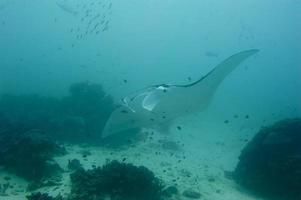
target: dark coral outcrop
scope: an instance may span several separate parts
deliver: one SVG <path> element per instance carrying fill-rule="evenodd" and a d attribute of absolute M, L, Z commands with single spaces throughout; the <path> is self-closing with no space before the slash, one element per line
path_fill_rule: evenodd
<path fill-rule="evenodd" d="M 64 199 L 60 196 L 54 197 L 49 196 L 47 193 L 43 193 L 37 192 L 39 193 L 34 193 L 27 196 L 26 195 L 27 200 L 62 200 Z"/>
<path fill-rule="evenodd" d="M 105 124 L 111 113 L 115 109 L 115 105 L 111 96 L 105 93 L 101 85 L 87 82 L 83 82 L 79 83 L 75 83 L 71 85 L 69 91 L 70 95 L 62 99 L 60 104 L 61 112 L 66 116 L 65 123 L 66 123 L 65 128 L 75 127 L 69 125 L 71 124 L 81 124 L 83 130 L 82 131 L 85 135 L 91 137 L 96 136 L 100 136 Z M 74 130 L 70 130 L 74 133 L 75 130 L 78 129 L 76 126 Z"/>
<path fill-rule="evenodd" d="M 102 130 L 111 113 L 114 109 L 115 105 L 111 96 L 104 92 L 102 85 L 88 82 L 80 82 L 71 85 L 67 96 L 61 98 L 47 97 L 41 96 L 37 94 L 26 94 L 22 95 L 6 94 L 0 96 L 0 132 L 10 126 L 21 126 L 27 129 L 39 129 L 44 131 L 49 136 L 58 139 L 70 142 L 91 142 L 100 141 Z"/>
<path fill-rule="evenodd" d="M 121 162 L 113 161 L 101 167 L 90 170 L 79 170 L 72 174 L 71 173 L 72 189 L 71 196 L 71 200 L 88 200 L 101 199 L 108 196 L 113 200 L 162 200 L 162 192 L 163 186 L 160 180 L 156 178 L 153 172 L 142 166 L 138 167 L 131 164 L 119 163 Z"/>
<path fill-rule="evenodd" d="M 65 154 L 65 149 L 46 137 L 38 130 L 34 130 L 21 132 L 25 130 L 16 128 L 14 129 L 8 129 L 2 132 L 0 136 L 0 165 L 4 166 L 7 170 L 13 173 L 30 181 L 37 181 L 43 179 L 41 178 L 49 177 L 56 173 L 60 171 L 60 167 L 54 162 L 53 157 L 59 155 Z"/>
<path fill-rule="evenodd" d="M 256 135 L 247 145 L 243 150 L 239 158 L 239 162 L 233 174 L 236 181 L 249 190 L 256 193 L 273 199 L 290 200 L 297 200 L 301 199 L 301 119 L 288 119 L 275 123 L 274 125 L 261 129 Z"/>

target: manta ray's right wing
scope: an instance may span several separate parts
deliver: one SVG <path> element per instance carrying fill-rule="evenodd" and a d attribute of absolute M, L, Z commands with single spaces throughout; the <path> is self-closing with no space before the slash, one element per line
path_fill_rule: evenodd
<path fill-rule="evenodd" d="M 251 50 L 243 51 L 233 55 L 228 58 L 219 64 L 212 70 L 206 75 L 200 79 L 190 84 L 186 85 L 178 85 L 178 90 L 182 90 L 182 93 L 186 93 L 187 99 L 187 100 L 191 106 L 190 106 L 189 110 L 202 110 L 206 108 L 210 103 L 212 98 L 218 87 L 225 78 L 238 66 L 244 61 L 251 56 L 257 53 L 260 50 L 254 49 Z"/>
<path fill-rule="evenodd" d="M 203 78 L 204 85 L 205 84 L 213 88 L 216 88 L 225 78 L 228 74 L 229 74 L 238 66 L 244 61 L 251 56 L 258 52 L 260 50 L 254 49 L 250 50 L 249 50 L 238 53 L 231 56 L 218 65 L 210 72 Z"/>
<path fill-rule="evenodd" d="M 251 56 L 255 54 L 260 50 L 257 49 L 251 49 L 253 50 L 248 50 L 240 52 L 231 56 L 219 64 L 205 76 L 193 83 L 186 85 L 182 86 L 185 87 L 189 87 L 197 85 L 202 82 L 202 85 L 206 85 L 211 87 L 214 88 L 218 86 L 227 76 L 229 74 L 238 66 L 244 61 Z"/>

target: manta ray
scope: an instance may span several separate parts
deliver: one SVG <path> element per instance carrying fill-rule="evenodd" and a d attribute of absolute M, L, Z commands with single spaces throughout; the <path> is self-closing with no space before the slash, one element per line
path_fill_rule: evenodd
<path fill-rule="evenodd" d="M 102 135 L 103 138 L 113 134 L 120 133 L 136 128 L 145 128 L 152 127 L 169 122 L 179 117 L 201 111 L 208 107 L 218 87 L 221 83 L 235 68 L 252 55 L 256 54 L 259 50 L 255 49 L 251 49 L 234 54 L 219 64 L 207 74 L 198 80 L 192 83 L 184 85 L 161 84 L 152 86 L 145 88 L 125 97 L 121 100 L 120 104 L 111 114 L 105 125 Z"/>

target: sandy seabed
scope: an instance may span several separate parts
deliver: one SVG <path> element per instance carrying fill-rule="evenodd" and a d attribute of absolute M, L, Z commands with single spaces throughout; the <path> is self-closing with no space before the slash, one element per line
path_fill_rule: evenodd
<path fill-rule="evenodd" d="M 178 119 L 170 128 L 170 133 L 166 134 L 161 134 L 155 131 L 153 135 L 147 136 L 144 140 L 128 148 L 118 149 L 110 149 L 102 147 L 83 145 L 75 145 L 65 144 L 68 154 L 64 156 L 55 158 L 57 162 L 64 170 L 62 184 L 58 186 L 46 187 L 40 189 L 37 191 L 46 192 L 54 196 L 58 194 L 67 195 L 70 191 L 70 181 L 69 174 L 72 172 L 67 168 L 69 159 L 78 159 L 85 169 L 90 169 L 94 166 L 101 166 L 111 160 L 116 160 L 145 166 L 154 172 L 156 176 L 163 180 L 166 185 L 176 185 L 179 190 L 179 195 L 174 198 L 180 200 L 190 199 L 183 196 L 182 192 L 187 189 L 191 189 L 198 192 L 202 195 L 200 199 L 207 200 L 259 200 L 259 198 L 247 193 L 232 180 L 226 177 L 224 171 L 233 171 L 237 163 L 240 152 L 247 142 L 259 130 L 255 128 L 246 128 L 242 123 L 239 127 L 230 123 L 211 121 L 209 120 L 196 123 L 192 123 L 192 118 Z M 28 193 L 26 192 L 27 182 L 19 178 L 0 169 L 0 183 L 6 183 L 5 177 L 9 177 L 10 188 L 6 192 L 8 196 L 0 196 L 0 200 L 23 200 Z M 85 157 L 83 156 L 83 151 L 88 151 L 92 154 Z"/>

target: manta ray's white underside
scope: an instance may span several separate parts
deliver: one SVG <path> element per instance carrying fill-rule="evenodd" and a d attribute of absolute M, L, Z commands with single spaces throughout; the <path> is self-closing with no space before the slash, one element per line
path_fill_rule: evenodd
<path fill-rule="evenodd" d="M 184 85 L 173 85 L 163 84 L 149 87 L 126 97 L 122 99 L 120 106 L 113 111 L 105 126 L 102 136 L 105 137 L 116 133 L 120 133 L 127 130 L 140 127 L 150 127 L 155 125 L 162 124 L 181 116 L 195 112 L 203 111 L 209 104 L 215 92 L 220 84 L 230 72 L 232 72 L 241 62 L 259 51 L 255 49 L 252 49 L 235 54 L 225 60 L 217 66 L 205 76 L 192 84 Z"/>

